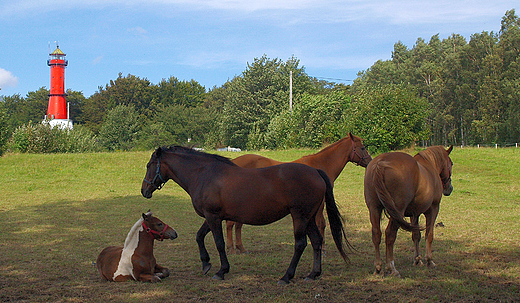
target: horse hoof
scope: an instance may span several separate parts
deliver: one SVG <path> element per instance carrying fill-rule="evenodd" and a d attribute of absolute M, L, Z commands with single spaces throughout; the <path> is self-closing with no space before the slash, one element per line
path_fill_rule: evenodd
<path fill-rule="evenodd" d="M 150 280 L 151 283 L 155 283 L 160 282 L 162 281 L 160 277 L 156 276 L 153 276 Z"/>
<path fill-rule="evenodd" d="M 392 277 L 401 278 L 401 276 L 399 272 L 397 271 L 393 271 L 391 272 L 387 272 L 385 275 L 385 277 Z"/>
<path fill-rule="evenodd" d="M 284 280 L 280 280 L 276 283 L 281 286 L 288 285 L 289 283 L 289 282 Z"/>
<path fill-rule="evenodd" d="M 224 280 L 224 277 L 222 277 L 218 275 L 214 275 L 212 278 L 215 280 Z"/>
<path fill-rule="evenodd" d="M 203 266 L 203 274 L 206 275 L 211 268 L 212 267 L 211 263 L 206 264 L 208 265 Z"/>

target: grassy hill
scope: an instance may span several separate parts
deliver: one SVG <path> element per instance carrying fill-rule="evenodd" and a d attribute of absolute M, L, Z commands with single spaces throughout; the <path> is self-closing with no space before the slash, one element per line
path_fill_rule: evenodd
<path fill-rule="evenodd" d="M 34 155 L 30 154 L 8 154 L 0 158 L 0 181 L 2 194 L 0 204 L 0 301 L 5 302 L 322 302 L 427 302 L 450 301 L 511 302 L 520 300 L 520 149 L 458 148 L 452 152 L 454 193 L 443 198 L 438 220 L 444 227 L 436 227 L 433 256 L 438 268 L 412 267 L 413 247 L 410 233 L 399 230 L 395 248 L 396 266 L 403 278 L 382 278 L 372 274 L 374 257 L 368 213 L 363 197 L 363 168 L 349 163 L 335 183 L 335 196 L 347 221 L 348 238 L 358 251 L 350 255 L 351 264 L 343 263 L 327 229 L 322 278 L 314 282 L 303 282 L 311 267 L 312 249 L 308 246 L 299 265 L 294 282 L 284 288 L 275 284 L 287 268 L 293 252 L 292 222 L 289 217 L 268 226 L 245 226 L 243 232 L 244 241 L 248 254 L 230 255 L 231 270 L 224 281 L 215 281 L 210 278 L 219 268 L 218 256 L 211 235 L 205 239 L 214 265 L 208 276 L 202 276 L 195 235 L 203 220 L 193 212 L 189 196 L 172 180 L 149 201 L 140 195 L 141 184 L 151 152 Z M 155 253 L 158 263 L 170 268 L 172 275 L 159 284 L 147 284 L 135 282 L 113 283 L 102 281 L 92 264 L 103 247 L 122 244 L 131 226 L 148 209 L 179 232 L 179 239 L 155 243 Z M 282 161 L 289 161 L 317 151 L 313 150 L 262 151 L 263 155 Z M 219 153 L 234 158 L 242 153 Z M 420 247 L 424 251 L 424 238 Z"/>

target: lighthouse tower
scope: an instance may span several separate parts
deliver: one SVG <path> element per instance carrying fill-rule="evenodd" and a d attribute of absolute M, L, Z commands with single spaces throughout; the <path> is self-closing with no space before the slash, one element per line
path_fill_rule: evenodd
<path fill-rule="evenodd" d="M 72 122 L 69 118 L 69 113 L 67 105 L 64 82 L 65 78 L 65 68 L 68 64 L 68 62 L 65 58 L 66 54 L 61 51 L 58 44 L 56 50 L 49 54 L 49 58 L 47 61 L 48 66 L 51 68 L 50 73 L 51 75 L 49 99 L 47 113 L 45 121 L 46 121 L 53 127 L 57 126 L 63 129 L 72 129 Z"/>

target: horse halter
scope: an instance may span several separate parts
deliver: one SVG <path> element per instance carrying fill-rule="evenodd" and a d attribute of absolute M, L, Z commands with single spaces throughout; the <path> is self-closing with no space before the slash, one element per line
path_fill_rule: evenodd
<path fill-rule="evenodd" d="M 352 150 L 353 148 L 352 154 L 358 156 L 358 157 L 360 160 L 356 162 L 353 161 L 356 165 L 361 166 L 361 163 L 366 159 L 370 157 L 371 156 L 367 154 L 367 156 L 361 156 L 356 149 L 356 148 L 353 144 L 352 146 Z M 352 160 L 352 155 L 351 158 Z"/>
<path fill-rule="evenodd" d="M 166 182 L 162 177 L 160 173 L 160 161 L 159 157 L 157 157 L 157 161 L 156 174 L 154 177 L 152 181 L 148 181 L 145 177 L 143 181 L 149 184 L 154 187 L 155 190 L 159 190 L 163 187 Z M 162 182 L 157 186 L 155 185 L 157 179 L 158 179 Z"/>
<path fill-rule="evenodd" d="M 142 225 L 145 231 L 151 236 L 155 239 L 159 241 L 163 241 L 164 239 L 164 234 L 166 230 L 169 226 L 167 224 L 163 223 L 165 225 L 164 229 L 160 232 L 153 230 L 146 225 L 145 222 L 142 222 Z M 159 235 L 160 237 L 158 240 L 155 236 L 155 235 Z"/>

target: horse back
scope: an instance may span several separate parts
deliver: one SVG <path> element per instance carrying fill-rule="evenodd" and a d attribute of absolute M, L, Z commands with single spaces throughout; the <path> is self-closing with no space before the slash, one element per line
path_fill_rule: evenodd
<path fill-rule="evenodd" d="M 414 198 L 416 193 L 418 184 L 420 171 L 417 163 L 413 157 L 405 153 L 399 152 L 392 152 L 379 155 L 370 162 L 366 169 L 365 176 L 365 198 L 367 205 L 371 204 L 375 206 L 382 204 L 381 206 L 387 209 L 390 207 L 395 207 L 397 211 L 403 213 Z M 385 205 L 385 202 L 394 204 L 394 206 L 390 205 Z"/>
<path fill-rule="evenodd" d="M 326 183 L 316 169 L 302 164 L 294 163 L 286 163 L 257 169 L 233 168 L 233 172 L 228 172 L 224 174 L 212 184 L 204 187 L 204 197 L 212 197 L 204 200 L 204 208 L 208 211 L 220 214 L 223 219 L 236 221 L 253 225 L 262 225 L 274 222 L 286 216 L 296 206 L 300 207 L 302 211 L 311 212 L 317 211 L 325 195 L 326 189 Z"/>
<path fill-rule="evenodd" d="M 259 155 L 252 154 L 248 154 L 237 157 L 231 161 L 240 167 L 245 168 L 261 168 L 276 165 L 284 163 L 279 161 L 278 161 L 265 157 Z"/>

